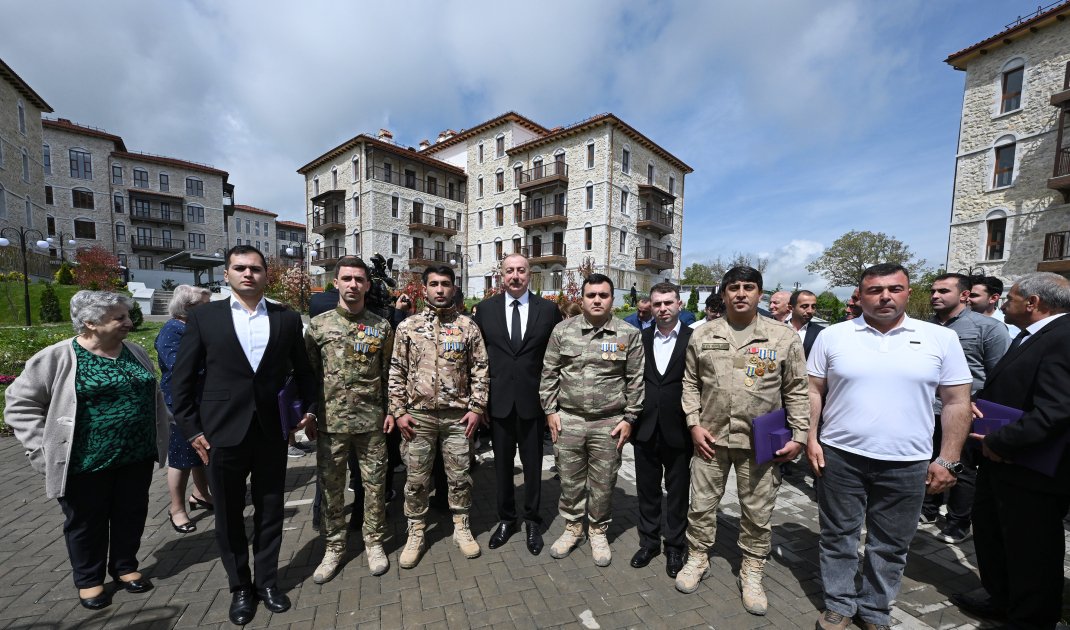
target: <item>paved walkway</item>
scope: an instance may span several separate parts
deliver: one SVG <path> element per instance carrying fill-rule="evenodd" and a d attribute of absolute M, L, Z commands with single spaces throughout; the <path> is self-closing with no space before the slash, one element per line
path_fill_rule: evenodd
<path fill-rule="evenodd" d="M 586 544 L 562 561 L 527 553 L 521 534 L 496 551 L 485 548 L 495 522 L 493 466 L 489 458 L 476 472 L 472 528 L 484 550 L 482 557 L 466 561 L 449 539 L 452 528 L 449 516 L 432 512 L 429 533 L 430 549 L 415 570 L 400 570 L 395 559 L 406 534 L 399 500 L 389 510 L 393 538 L 386 545 L 392 569 L 380 578 L 368 576 L 359 537 L 352 538 L 351 560 L 340 575 L 322 587 L 310 579 L 323 551 L 323 543 L 311 526 L 313 455 L 289 460 L 285 533 L 280 561 L 280 581 L 295 605 L 286 613 L 274 616 L 261 607 L 250 627 L 295 628 L 538 628 L 557 627 L 580 628 L 813 628 L 822 597 L 817 568 L 817 514 L 810 477 L 791 476 L 782 487 L 774 520 L 774 549 L 765 582 L 771 606 L 767 617 L 754 617 L 742 610 L 735 581 L 740 559 L 735 543 L 739 512 L 734 491 L 728 493 L 720 519 L 712 574 L 694 595 L 680 595 L 664 572 L 663 556 L 639 571 L 627 563 L 637 546 L 636 505 L 630 450 L 626 450 L 610 536 L 615 556 L 611 567 L 595 567 Z M 62 536 L 62 516 L 56 502 L 44 498 L 42 482 L 27 466 L 19 443 L 7 436 L 0 443 L 0 599 L 0 628 L 229 628 L 226 578 L 215 552 L 212 516 L 196 512 L 197 533 L 181 536 L 168 525 L 165 475 L 160 470 L 152 484 L 149 520 L 141 549 L 142 569 L 157 585 L 148 595 L 116 594 L 112 607 L 94 613 L 79 607 Z M 948 604 L 949 594 L 979 587 L 970 542 L 954 548 L 936 541 L 927 526 L 915 538 L 895 615 L 895 628 L 986 628 Z M 559 490 L 545 457 L 543 513 L 548 522 L 547 546 L 563 527 L 554 510 Z"/>

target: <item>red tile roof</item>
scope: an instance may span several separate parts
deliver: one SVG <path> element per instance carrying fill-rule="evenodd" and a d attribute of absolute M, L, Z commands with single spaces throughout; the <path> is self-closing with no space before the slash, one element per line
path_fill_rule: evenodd
<path fill-rule="evenodd" d="M 224 182 L 230 177 L 227 172 L 206 164 L 187 161 L 169 157 L 137 152 L 130 152 L 124 150 L 112 152 L 112 156 L 122 159 L 135 160 L 164 165 L 173 166 L 210 174 L 221 176 Z"/>
<path fill-rule="evenodd" d="M 41 111 L 51 113 L 55 110 L 39 95 L 11 68 L 0 58 L 0 76 L 13 84 L 16 90 Z"/>
<path fill-rule="evenodd" d="M 957 70 L 965 70 L 968 62 L 978 56 L 987 54 L 990 49 L 1000 44 L 1009 45 L 1017 38 L 1035 33 L 1041 28 L 1066 20 L 1070 15 L 1070 0 L 1060 1 L 1038 9 L 1036 13 L 1017 20 L 1006 26 L 1003 31 L 971 46 L 949 55 L 944 61 Z"/>
<path fill-rule="evenodd" d="M 121 137 L 99 128 L 74 123 L 68 119 L 62 118 L 54 119 L 42 118 L 42 126 L 44 127 L 102 139 L 113 142 L 119 151 L 127 151 L 125 144 Z"/>
<path fill-rule="evenodd" d="M 281 221 L 277 220 L 275 225 L 288 228 L 295 229 L 305 230 L 307 224 L 290 221 Z"/>
<path fill-rule="evenodd" d="M 240 211 L 257 214 L 265 215 L 275 217 L 279 214 L 265 210 L 247 205 L 235 204 L 234 207 L 236 211 Z"/>
<path fill-rule="evenodd" d="M 535 122 L 513 111 L 510 111 L 479 124 L 469 129 L 463 129 L 447 139 L 433 144 L 422 150 L 423 153 L 433 153 L 439 150 L 453 145 L 495 126 L 505 122 L 514 122 L 540 135 L 545 135 L 551 131 Z"/>
<path fill-rule="evenodd" d="M 511 155 L 551 143 L 561 138 L 587 130 L 602 124 L 612 124 L 616 126 L 639 143 L 686 173 L 690 173 L 694 170 L 681 160 L 611 113 L 603 113 L 564 128 L 558 128 L 546 135 L 508 149 L 507 153 Z"/>
<path fill-rule="evenodd" d="M 464 169 L 402 146 L 382 141 L 367 134 L 360 134 L 346 141 L 316 158 L 298 169 L 297 173 L 304 174 L 313 168 L 347 152 L 362 142 L 379 149 L 389 151 L 404 158 L 409 159 L 462 176 L 466 175 Z"/>

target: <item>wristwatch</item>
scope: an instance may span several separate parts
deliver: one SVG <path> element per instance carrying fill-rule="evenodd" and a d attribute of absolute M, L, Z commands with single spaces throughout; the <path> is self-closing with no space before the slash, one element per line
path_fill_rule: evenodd
<path fill-rule="evenodd" d="M 945 468 L 957 477 L 966 469 L 960 461 L 950 462 L 939 457 L 933 462 Z"/>

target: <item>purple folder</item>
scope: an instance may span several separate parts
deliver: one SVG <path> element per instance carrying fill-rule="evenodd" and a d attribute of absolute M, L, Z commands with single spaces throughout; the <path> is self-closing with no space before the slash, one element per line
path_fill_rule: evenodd
<path fill-rule="evenodd" d="M 756 464 L 762 465 L 776 458 L 776 452 L 782 449 L 791 441 L 792 433 L 787 426 L 786 412 L 783 408 L 754 418 L 752 425 L 752 437 Z"/>
<path fill-rule="evenodd" d="M 1068 441 L 1069 435 L 1052 443 L 1040 445 L 1027 450 L 1013 460 L 1013 463 L 1050 477 L 1054 477 Z M 1025 413 L 1021 410 L 981 399 L 977 399 L 976 405 L 984 417 L 974 419 L 971 432 L 983 435 L 987 435 L 1013 422 L 1017 422 Z"/>
<path fill-rule="evenodd" d="M 295 381 L 291 375 L 286 381 L 284 387 L 278 392 L 278 400 L 280 421 L 283 439 L 288 440 L 290 435 L 301 421 L 303 417 L 303 402 L 299 397 L 298 389 Z"/>

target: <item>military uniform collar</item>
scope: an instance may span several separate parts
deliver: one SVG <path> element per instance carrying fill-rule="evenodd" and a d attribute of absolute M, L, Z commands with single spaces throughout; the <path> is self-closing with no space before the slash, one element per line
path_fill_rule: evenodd
<path fill-rule="evenodd" d="M 359 321 L 365 319 L 367 316 L 368 310 L 366 306 L 360 312 L 355 314 L 340 306 L 336 306 L 335 310 L 340 316 L 349 321 Z"/>
<path fill-rule="evenodd" d="M 429 304 L 425 307 L 424 316 L 429 323 L 437 319 L 442 322 L 451 322 L 457 319 L 458 314 L 456 309 L 452 306 L 440 309 L 434 307 Z"/>
<path fill-rule="evenodd" d="M 782 326 L 783 324 L 774 320 L 762 321 L 768 319 L 758 313 L 754 325 L 753 334 L 751 338 L 745 345 L 759 341 L 769 341 L 769 327 L 775 325 Z M 725 316 L 708 323 L 702 327 L 710 326 L 710 330 L 715 337 L 726 339 L 731 342 L 733 338 L 731 334 L 731 325 Z"/>
<path fill-rule="evenodd" d="M 617 319 L 616 316 L 611 314 L 610 318 L 599 328 L 613 334 L 617 334 L 617 322 L 621 321 Z M 587 320 L 586 316 L 581 313 L 578 317 L 581 319 L 580 323 L 581 331 L 584 332 L 596 329 L 597 327 Z"/>

